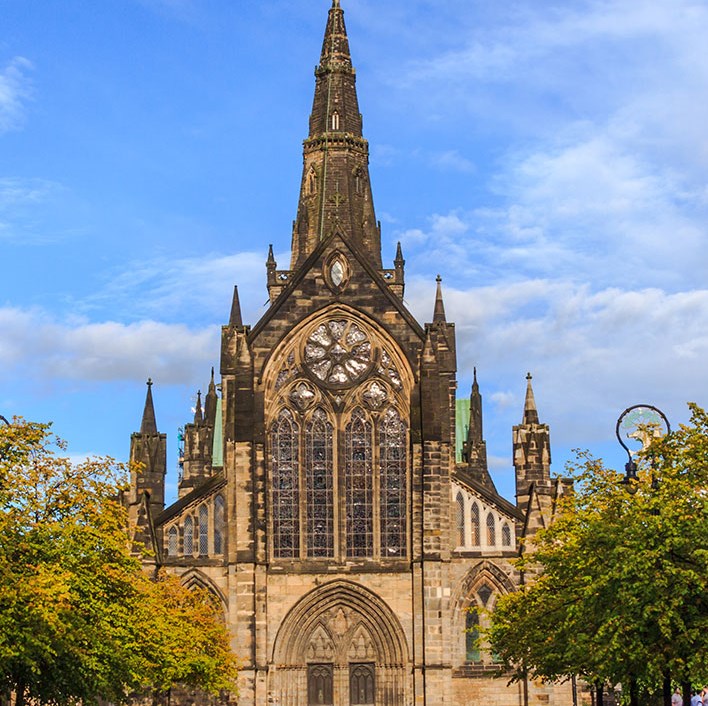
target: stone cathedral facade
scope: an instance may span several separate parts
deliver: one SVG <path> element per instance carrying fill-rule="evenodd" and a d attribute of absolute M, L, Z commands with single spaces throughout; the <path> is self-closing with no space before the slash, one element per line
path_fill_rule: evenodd
<path fill-rule="evenodd" d="M 189 585 L 205 586 L 221 605 L 241 664 L 239 706 L 306 706 L 317 705 L 436 706 L 446 704 L 569 704 L 569 690 L 540 684 L 510 685 L 497 675 L 493 656 L 476 638 L 485 610 L 493 610 L 497 596 L 516 589 L 520 579 L 512 565 L 522 539 L 549 520 L 556 495 L 564 488 L 550 477 L 549 427 L 539 422 L 530 379 L 521 423 L 512 430 L 517 493 L 515 505 L 498 494 L 488 470 L 482 424 L 482 403 L 476 373 L 470 397 L 457 402 L 455 326 L 446 320 L 440 280 L 430 322 L 422 326 L 404 306 L 405 262 L 399 245 L 390 269 L 382 264 L 381 231 L 376 218 L 349 44 L 339 0 L 332 0 L 318 66 L 289 266 L 279 269 L 271 249 L 265 267 L 271 307 L 253 327 L 243 323 L 236 289 L 228 324 L 223 327 L 219 385 L 213 375 L 203 402 L 199 396 L 194 421 L 184 427 L 178 501 L 165 507 L 166 437 L 158 431 L 149 385 L 140 431 L 131 437 L 131 460 L 140 462 L 144 471 L 132 475 L 130 514 L 154 546 L 157 560 Z"/>

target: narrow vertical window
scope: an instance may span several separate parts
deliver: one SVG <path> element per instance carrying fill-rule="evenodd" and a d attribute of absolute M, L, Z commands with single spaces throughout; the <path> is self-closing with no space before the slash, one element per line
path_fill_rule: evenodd
<path fill-rule="evenodd" d="M 502 527 L 502 546 L 507 547 L 511 547 L 511 532 L 510 527 L 506 522 Z"/>
<path fill-rule="evenodd" d="M 332 113 L 331 118 L 331 129 L 334 131 L 338 131 L 340 128 L 340 118 L 339 113 L 336 111 Z"/>
<path fill-rule="evenodd" d="M 456 507 L 457 515 L 456 519 L 457 529 L 457 546 L 463 547 L 466 543 L 465 532 L 465 506 L 464 499 L 461 493 L 458 492 L 456 499 Z"/>
<path fill-rule="evenodd" d="M 192 517 L 188 516 L 184 522 L 184 556 L 192 556 L 194 553 L 194 527 Z"/>
<path fill-rule="evenodd" d="M 471 513 L 471 541 L 473 546 L 479 546 L 481 537 L 480 534 L 480 515 L 479 508 L 476 502 L 472 504 Z"/>
<path fill-rule="evenodd" d="M 496 546 L 496 526 L 495 519 L 491 511 L 487 516 L 486 522 L 487 532 L 487 546 Z"/>
<path fill-rule="evenodd" d="M 208 540 L 209 536 L 208 527 L 208 509 L 206 505 L 202 505 L 199 509 L 199 552 L 200 556 L 204 556 L 208 554 L 209 544 Z"/>
<path fill-rule="evenodd" d="M 371 453 L 372 449 L 372 427 L 361 409 L 356 409 L 353 413 L 350 422 L 345 429 L 345 469 L 347 526 L 346 533 L 347 557 L 369 557 L 373 555 L 373 486 Z"/>
<path fill-rule="evenodd" d="M 294 558 L 299 556 L 300 533 L 299 528 L 299 428 L 290 411 L 286 409 L 281 412 L 271 428 L 270 437 L 271 481 L 273 552 L 275 558 Z"/>
<path fill-rule="evenodd" d="M 177 528 L 173 526 L 169 529 L 168 533 L 167 550 L 167 556 L 172 557 L 177 556 L 178 552 L 178 532 Z"/>
<path fill-rule="evenodd" d="M 466 617 L 465 630 L 466 662 L 477 663 L 481 661 L 481 653 L 479 645 L 480 634 L 479 627 L 479 618 L 476 606 L 469 607 Z"/>
<path fill-rule="evenodd" d="M 407 531 L 407 442 L 406 427 L 396 409 L 390 408 L 379 423 L 380 504 L 381 557 L 401 557 L 406 555 Z"/>
<path fill-rule="evenodd" d="M 308 175 L 308 191 L 311 196 L 317 192 L 317 176 L 314 168 L 311 168 Z"/>
<path fill-rule="evenodd" d="M 225 509 L 225 505 L 223 496 L 219 495 L 214 499 L 214 554 L 222 554 L 224 550 Z"/>
<path fill-rule="evenodd" d="M 306 471 L 307 513 L 306 536 L 308 557 L 334 557 L 334 516 L 333 483 L 334 470 L 333 465 L 333 427 L 322 409 L 316 409 L 306 429 L 306 454 L 305 465 Z"/>

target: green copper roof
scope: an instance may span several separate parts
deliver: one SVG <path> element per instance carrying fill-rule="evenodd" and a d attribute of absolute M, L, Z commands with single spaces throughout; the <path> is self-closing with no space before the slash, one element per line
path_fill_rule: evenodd
<path fill-rule="evenodd" d="M 214 426 L 214 430 L 212 452 L 212 468 L 223 468 L 223 431 L 222 408 L 222 399 L 217 397 L 216 412 L 216 417 Z"/>
<path fill-rule="evenodd" d="M 463 444 L 467 437 L 470 419 L 470 400 L 466 398 L 456 400 L 456 439 L 455 443 L 456 451 L 456 462 L 462 462 L 462 452 Z"/>

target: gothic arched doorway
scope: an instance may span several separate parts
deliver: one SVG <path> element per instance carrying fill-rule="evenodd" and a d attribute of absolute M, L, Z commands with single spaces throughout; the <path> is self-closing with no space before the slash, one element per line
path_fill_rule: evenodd
<path fill-rule="evenodd" d="M 409 687 L 405 678 L 408 653 L 405 637 L 400 624 L 388 606 L 377 596 L 361 586 L 346 581 L 334 581 L 316 589 L 301 599 L 285 618 L 278 632 L 273 651 L 273 669 L 271 673 L 270 694 L 275 703 L 293 706 L 401 706 L 409 702 L 406 698 Z"/>

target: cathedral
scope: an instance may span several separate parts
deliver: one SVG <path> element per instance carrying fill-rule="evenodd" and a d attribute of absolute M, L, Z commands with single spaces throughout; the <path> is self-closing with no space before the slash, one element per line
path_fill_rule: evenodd
<path fill-rule="evenodd" d="M 240 706 L 331 706 L 554 705 L 571 703 L 570 687 L 531 682 L 509 685 L 479 635 L 498 596 L 515 590 L 521 579 L 513 564 L 528 537 L 547 522 L 565 482 L 551 479 L 549 427 L 540 422 L 529 375 L 520 424 L 513 428 L 513 460 L 516 477 L 516 503 L 499 496 L 488 470 L 482 420 L 482 401 L 475 371 L 471 394 L 457 401 L 455 325 L 446 318 L 440 277 L 430 323 L 420 324 L 404 305 L 405 261 L 399 244 L 390 268 L 384 267 L 368 167 L 369 147 L 364 138 L 343 8 L 334 0 L 329 11 L 316 80 L 288 267 L 278 267 L 271 247 L 264 266 L 270 306 L 256 324 L 243 323 L 237 288 L 222 335 L 220 369 L 182 433 L 178 501 L 165 507 L 166 438 L 157 425 L 150 382 L 139 432 L 132 435 L 130 458 L 143 468 L 131 475 L 130 514 L 154 550 L 153 559 L 190 585 L 206 588 L 222 608 L 241 665 L 239 693 L 229 698 Z"/>

